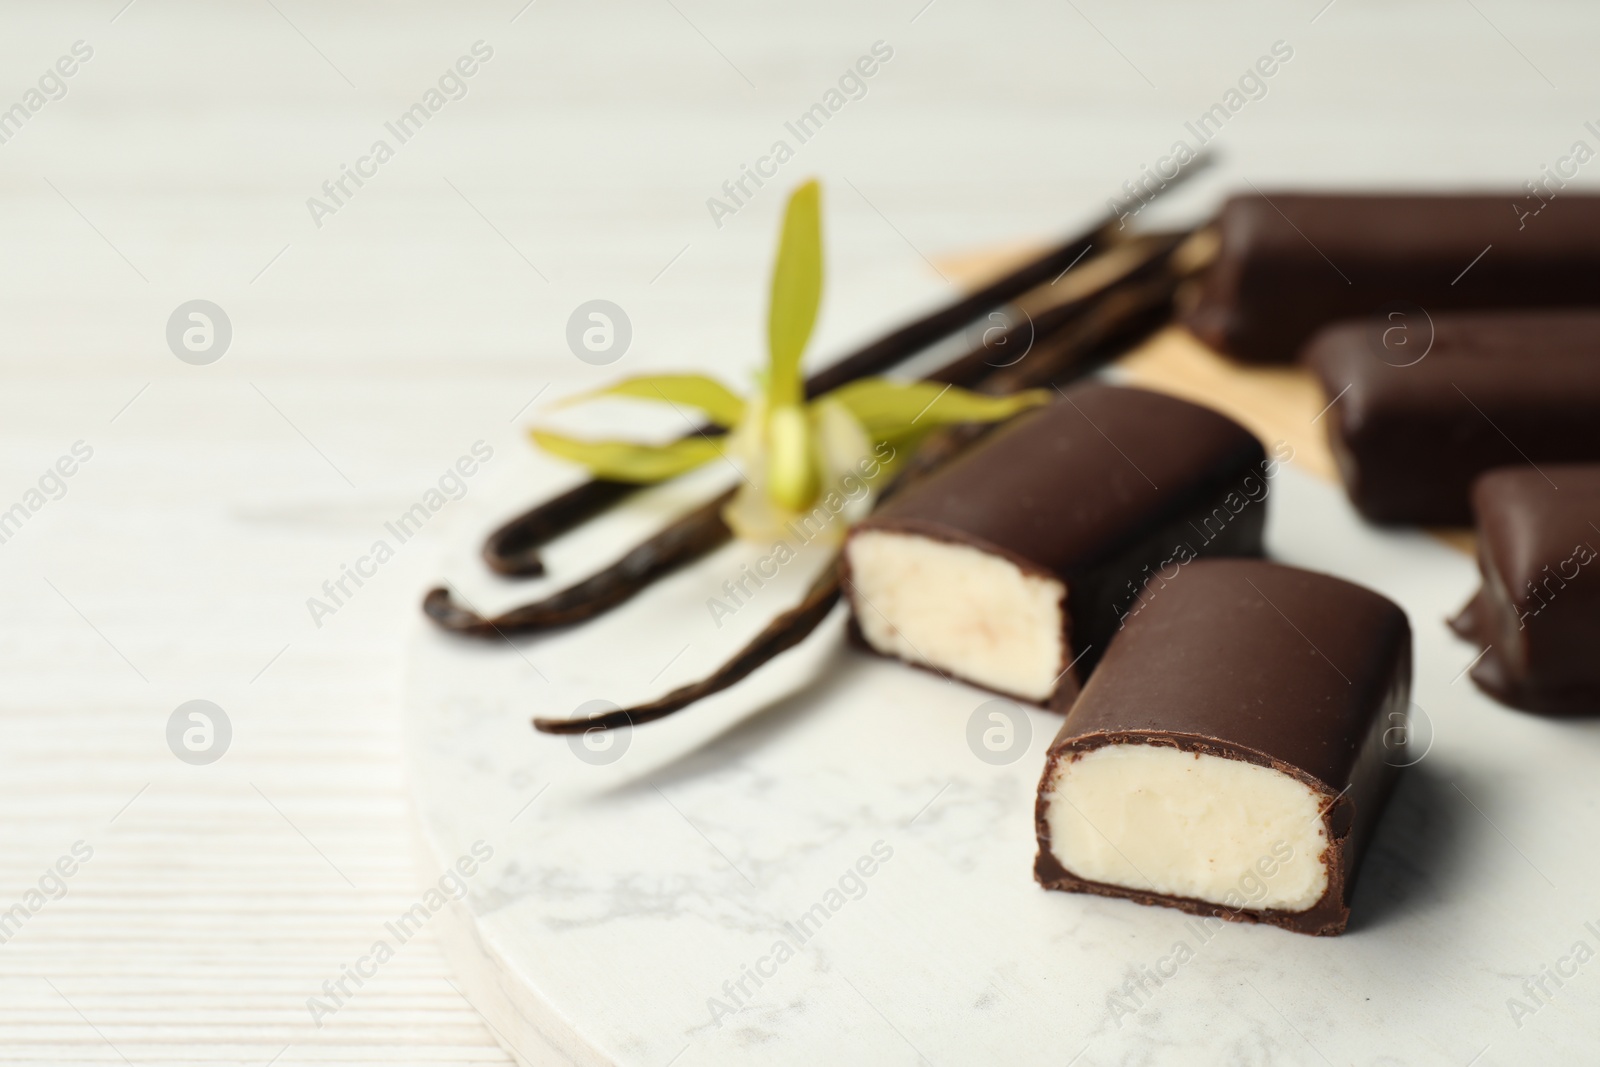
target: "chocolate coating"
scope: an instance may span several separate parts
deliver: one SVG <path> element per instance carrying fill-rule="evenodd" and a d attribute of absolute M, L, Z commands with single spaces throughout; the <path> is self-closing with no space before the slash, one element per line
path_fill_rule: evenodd
<path fill-rule="evenodd" d="M 1200 301 L 1187 317 L 1188 325 L 1205 343 L 1244 362 L 1289 363 L 1316 329 L 1333 320 L 1374 314 L 1401 301 L 1420 306 L 1433 315 L 1453 309 L 1594 306 L 1600 303 L 1600 197 L 1564 194 L 1536 218 L 1521 217 L 1531 203 L 1519 191 L 1498 195 L 1361 195 L 1272 192 L 1231 197 L 1218 217 L 1222 249 L 1203 283 Z"/>
<path fill-rule="evenodd" d="M 1600 715 L 1600 521 L 1600 466 L 1507 467 L 1484 474 L 1473 487 L 1473 502 L 1479 529 L 1479 561 L 1483 579 L 1481 590 L 1451 624 L 1458 633 L 1488 650 L 1471 670 L 1473 681 L 1492 697 L 1514 707 L 1557 716 Z"/>
<path fill-rule="evenodd" d="M 1410 628 L 1402 610 L 1383 596 L 1343 580 L 1265 561 L 1202 560 L 1189 565 L 1126 624 L 1078 699 L 1049 749 L 1035 818 L 1040 846 L 1034 874 L 1046 888 L 1093 893 L 1238 921 L 1258 921 L 1313 935 L 1343 932 L 1359 863 L 1403 763 L 1411 671 Z M 1086 881 L 1066 871 L 1052 854 L 1043 791 L 1060 762 L 1102 745 L 1131 743 L 1162 745 L 1268 766 L 1293 777 L 1323 796 L 1329 882 L 1323 898 L 1305 912 L 1235 909 L 1214 903 Z"/>
<path fill-rule="evenodd" d="M 1324 416 L 1331 446 L 1352 502 L 1371 521 L 1463 526 L 1471 522 L 1470 485 L 1479 474 L 1495 466 L 1600 461 L 1600 313 L 1524 313 L 1439 315 L 1432 318 L 1432 345 L 1426 349 L 1427 322 L 1388 326 L 1382 321 L 1340 323 L 1319 332 L 1304 355 L 1331 405 Z M 1408 340 L 1396 344 L 1396 329 L 1412 333 Z"/>
<path fill-rule="evenodd" d="M 1058 401 L 1015 418 L 940 470 L 903 490 L 852 531 L 889 530 L 968 545 L 1004 557 L 1026 572 L 1060 578 L 1067 588 L 1063 675 L 1048 705 L 1065 711 L 1132 606 L 1148 573 L 1179 565 L 1173 561 L 1204 555 L 1260 555 L 1269 477 L 1277 466 L 1250 432 L 1214 410 L 1146 390 L 1090 383 L 1067 390 Z"/>

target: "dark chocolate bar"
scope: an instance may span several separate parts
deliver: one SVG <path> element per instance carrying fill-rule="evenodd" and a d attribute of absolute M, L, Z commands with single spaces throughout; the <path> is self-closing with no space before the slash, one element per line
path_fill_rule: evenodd
<path fill-rule="evenodd" d="M 1205 343 L 1244 362 L 1289 363 L 1317 328 L 1335 320 L 1384 312 L 1403 305 L 1435 315 L 1453 309 L 1600 306 L 1600 197 L 1564 193 L 1535 218 L 1528 217 L 1534 201 L 1517 192 L 1500 195 L 1370 195 L 1267 192 L 1229 198 L 1218 219 L 1222 249 L 1202 284 L 1200 300 L 1187 316 L 1188 325 Z"/>
<path fill-rule="evenodd" d="M 1477 519 L 1482 588 L 1451 624 L 1457 632 L 1486 650 L 1470 670 L 1474 683 L 1497 700 L 1525 710 L 1563 716 L 1600 714 L 1600 505 L 1600 465 L 1502 468 L 1483 475 L 1473 487 L 1473 504 Z"/>
<path fill-rule="evenodd" d="M 1600 461 L 1600 313 L 1523 313 L 1434 316 L 1429 347 L 1425 324 L 1409 323 L 1410 339 L 1400 343 L 1381 319 L 1336 324 L 1318 334 L 1306 351 L 1306 362 L 1321 384 L 1328 407 L 1322 418 L 1349 497 L 1364 516 L 1375 522 L 1462 525 L 1471 523 L 1470 485 L 1479 474 L 1497 466 Z"/>
<path fill-rule="evenodd" d="M 1410 631 L 1404 612 L 1385 597 L 1342 580 L 1264 561 L 1210 560 L 1191 563 L 1126 624 L 1076 702 L 1049 750 L 1036 804 L 1037 880 L 1047 888 L 1125 898 L 1234 921 L 1264 922 L 1307 934 L 1330 935 L 1345 930 L 1356 871 L 1404 757 L 1411 668 Z"/>
<path fill-rule="evenodd" d="M 907 487 L 851 532 L 844 548 L 844 588 L 853 608 L 853 634 L 870 648 L 1018 698 L 1066 709 L 1152 574 L 1173 570 L 1199 555 L 1259 555 L 1269 476 L 1276 467 L 1250 432 L 1208 408 L 1142 389 L 1091 384 L 1074 387 L 1053 403 L 1019 416 L 935 473 Z"/>

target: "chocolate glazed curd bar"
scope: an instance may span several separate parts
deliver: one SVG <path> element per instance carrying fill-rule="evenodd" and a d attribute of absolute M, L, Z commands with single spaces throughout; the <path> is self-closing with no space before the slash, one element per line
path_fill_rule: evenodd
<path fill-rule="evenodd" d="M 908 486 L 851 531 L 844 549 L 844 588 L 852 608 L 852 635 L 871 649 L 1013 697 L 1065 710 L 1152 573 L 1171 572 L 1198 555 L 1259 555 L 1270 473 L 1277 467 L 1250 432 L 1210 409 L 1155 392 L 1089 383 L 1067 390 L 1056 402 L 1018 416 L 938 471 Z"/>
<path fill-rule="evenodd" d="M 1459 634 L 1487 650 L 1470 671 L 1474 682 L 1492 697 L 1517 708 L 1558 716 L 1600 714 L 1600 486 L 1600 465 L 1502 468 L 1482 475 L 1472 491 L 1479 532 L 1480 591 L 1450 624 Z"/>
<path fill-rule="evenodd" d="M 1259 560 L 1204 560 L 1189 564 L 1116 638 L 1051 745 L 1038 793 L 1036 879 L 1047 888 L 1117 897 L 1230 920 L 1268 923 L 1301 933 L 1332 936 L 1345 930 L 1356 872 L 1404 758 L 1411 661 L 1410 630 L 1402 609 L 1378 594 L 1339 579 Z"/>
<path fill-rule="evenodd" d="M 1468 525 L 1472 520 L 1470 493 L 1474 478 L 1496 466 L 1600 461 L 1600 313 L 1542 313 L 1434 315 L 1430 349 L 1427 325 L 1411 319 L 1403 326 L 1388 326 L 1382 321 L 1340 323 L 1318 333 L 1303 357 L 1325 392 L 1327 436 L 1351 500 L 1367 519 L 1382 523 Z"/>
<path fill-rule="evenodd" d="M 1202 284 L 1199 302 L 1185 317 L 1190 328 L 1205 343 L 1239 360 L 1256 363 L 1289 363 L 1314 331 L 1330 321 L 1379 312 L 1402 301 L 1436 314 L 1450 309 L 1585 306 L 1600 305 L 1600 197 L 1563 193 L 1539 219 L 1527 217 L 1541 204 L 1521 195 L 1367 195 L 1270 192 L 1229 198 L 1218 217 L 1221 251 Z"/>

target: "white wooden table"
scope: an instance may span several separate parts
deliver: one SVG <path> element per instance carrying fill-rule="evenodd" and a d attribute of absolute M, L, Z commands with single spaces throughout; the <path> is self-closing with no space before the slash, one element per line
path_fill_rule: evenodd
<path fill-rule="evenodd" d="M 1375 3 L 978 5 L 956 0 L 810 3 L 758 10 L 705 0 L 646 0 L 602 7 L 546 0 L 397 7 L 282 0 L 101 0 L 8 5 L 0 15 L 0 110 L 19 102 L 81 40 L 93 55 L 39 89 L 38 108 L 0 131 L 0 511 L 22 502 L 28 518 L 0 546 L 0 702 L 8 741 L 0 752 L 0 907 L 27 913 L 0 950 L 0 1063 L 509 1063 L 453 981 L 426 926 L 316 1026 L 308 1010 L 438 875 L 414 870 L 398 708 L 403 635 L 441 548 L 441 514 L 317 626 L 306 606 L 477 441 L 510 451 L 532 398 L 647 369 L 702 367 L 740 378 L 758 362 L 764 277 L 784 188 L 814 172 L 826 181 L 830 275 L 818 360 L 940 298 L 949 288 L 927 260 L 964 248 L 1036 238 L 1081 225 L 1282 39 L 1295 53 L 1212 142 L 1222 162 L 1158 211 L 1193 216 L 1238 182 L 1519 186 L 1566 153 L 1600 111 L 1592 53 L 1600 12 L 1581 4 Z M 719 228 L 706 205 L 880 40 L 894 56 Z M 595 297 L 621 304 L 634 326 L 630 351 L 609 369 L 579 362 L 563 340 L 572 309 Z M 207 766 L 181 762 L 165 739 L 172 711 L 193 698 L 216 702 L 232 724 L 227 754 Z M 165 339 L 173 309 L 199 298 L 225 309 L 233 340 L 214 364 L 180 362 Z M 404 144 L 385 130 L 481 40 L 492 53 Z M 80 440 L 94 451 L 56 498 L 32 508 L 28 489 Z M 306 204 L 344 165 L 370 172 L 317 226 Z M 50 901 L 27 895 L 78 841 L 93 852 Z M 393 159 L 363 164 L 377 138 L 394 141 Z"/>

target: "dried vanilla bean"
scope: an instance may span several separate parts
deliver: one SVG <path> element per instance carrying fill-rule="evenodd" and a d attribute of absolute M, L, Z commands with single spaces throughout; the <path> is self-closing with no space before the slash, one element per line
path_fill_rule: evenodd
<path fill-rule="evenodd" d="M 461 634 L 487 637 L 549 629 L 585 621 L 629 599 L 659 577 L 702 556 L 726 542 L 732 535 L 721 516 L 722 509 L 732 500 L 737 489 L 731 489 L 678 518 L 597 573 L 546 598 L 510 610 L 489 619 L 456 602 L 447 588 L 437 587 L 426 595 L 423 606 L 424 613 L 442 628 Z"/>
<path fill-rule="evenodd" d="M 840 595 L 840 558 L 835 555 L 798 604 L 775 618 L 731 660 L 704 679 L 681 687 L 652 702 L 583 719 L 534 718 L 533 726 L 545 733 L 569 734 L 640 724 L 664 717 L 733 685 L 809 636 L 838 602 Z"/>
<path fill-rule="evenodd" d="M 561 534 L 585 523 L 642 487 L 634 484 L 604 479 L 591 479 L 566 491 L 497 528 L 486 539 L 480 554 L 491 571 L 505 576 L 540 577 L 546 571 L 537 549 Z"/>

